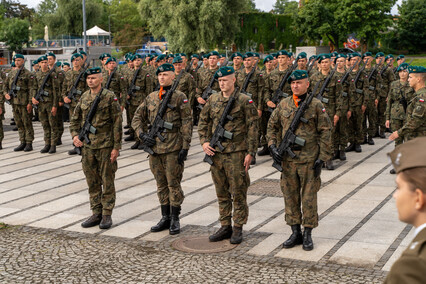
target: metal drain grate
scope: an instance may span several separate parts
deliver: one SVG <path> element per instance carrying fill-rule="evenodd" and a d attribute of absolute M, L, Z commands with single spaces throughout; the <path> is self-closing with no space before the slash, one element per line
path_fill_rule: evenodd
<path fill-rule="evenodd" d="M 281 192 L 280 185 L 280 180 L 274 179 L 260 179 L 251 185 L 248 190 L 248 194 L 251 195 L 265 196 L 274 197 L 283 197 L 282 190 Z"/>

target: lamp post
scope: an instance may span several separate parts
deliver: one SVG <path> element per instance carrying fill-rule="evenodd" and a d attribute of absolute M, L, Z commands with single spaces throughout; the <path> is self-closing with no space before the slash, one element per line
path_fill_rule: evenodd
<path fill-rule="evenodd" d="M 83 26 L 84 40 L 83 49 L 87 54 L 87 43 L 86 26 L 86 12 L 85 5 L 86 1 L 84 0 L 82 0 L 82 2 L 83 8 L 82 6 L 83 12 Z"/>

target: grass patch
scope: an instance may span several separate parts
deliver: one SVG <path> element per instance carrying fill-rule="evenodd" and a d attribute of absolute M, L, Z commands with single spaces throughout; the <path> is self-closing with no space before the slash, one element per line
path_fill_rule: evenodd
<path fill-rule="evenodd" d="M 414 59 L 412 63 L 410 64 L 413 65 L 418 66 L 422 66 L 426 67 L 426 58 L 422 59 L 424 58 L 420 59 Z M 410 60 L 412 59 L 408 60 L 408 63 Z"/>
<path fill-rule="evenodd" d="M 0 230 L 5 229 L 11 228 L 10 227 L 10 226 L 2 222 L 0 222 Z"/>

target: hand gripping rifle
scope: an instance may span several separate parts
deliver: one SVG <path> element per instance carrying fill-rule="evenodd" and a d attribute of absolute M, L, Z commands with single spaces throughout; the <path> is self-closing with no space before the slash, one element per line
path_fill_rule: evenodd
<path fill-rule="evenodd" d="M 84 141 L 86 144 L 90 144 L 91 142 L 89 138 L 89 133 L 96 134 L 96 129 L 92 124 L 93 117 L 95 116 L 99 103 L 101 99 L 100 97 L 103 91 L 102 87 L 99 93 L 95 98 L 92 104 L 90 109 L 83 126 L 79 133 L 78 138 L 80 141 Z M 75 147 L 75 150 L 80 156 L 81 152 L 81 147 Z"/>
<path fill-rule="evenodd" d="M 20 89 L 20 87 L 16 85 L 19 77 L 22 72 L 23 69 L 25 64 L 23 64 L 16 74 L 14 80 L 13 80 L 11 88 L 8 94 L 9 94 L 10 98 L 11 99 L 5 101 L 10 105 L 13 98 L 15 98 L 17 95 L 17 93 Z"/>
<path fill-rule="evenodd" d="M 128 94 L 129 98 L 127 101 L 127 104 L 130 104 L 129 101 L 132 97 L 134 92 L 140 90 L 140 87 L 135 85 L 136 83 L 136 81 L 141 69 L 142 69 L 143 64 L 141 64 L 139 68 L 136 70 L 134 74 L 130 85 L 128 89 L 127 96 Z"/>
<path fill-rule="evenodd" d="M 44 90 L 45 87 L 47 83 L 47 81 L 55 70 L 53 67 L 45 77 L 42 82 L 41 86 L 37 92 L 34 98 L 36 100 L 40 102 L 42 102 L 44 101 L 43 96 L 47 97 L 49 94 L 48 92 Z M 36 109 L 38 108 L 38 105 L 34 105 L 33 103 L 33 108 Z"/>
<path fill-rule="evenodd" d="M 318 99 L 322 102 L 326 104 L 330 101 L 326 98 L 322 97 L 322 95 L 325 91 L 329 91 L 329 89 L 327 88 L 330 81 L 333 76 L 334 75 L 337 68 L 337 63 L 334 69 L 333 69 L 327 77 L 322 85 L 320 90 L 318 94 L 316 95 L 317 99 Z"/>
<path fill-rule="evenodd" d="M 105 89 L 109 89 L 111 82 L 116 72 L 117 68 L 118 67 L 114 68 L 114 69 L 109 76 L 108 80 L 105 86 Z"/>
<path fill-rule="evenodd" d="M 150 127 L 147 135 L 154 140 L 157 136 L 161 142 L 164 142 L 165 138 L 161 133 L 166 129 L 170 130 L 173 129 L 173 123 L 167 122 L 162 118 L 166 112 L 168 108 L 174 110 L 176 107 L 169 104 L 169 103 L 174 92 L 178 86 L 181 78 L 184 72 L 181 72 L 178 76 L 174 82 L 172 86 L 167 92 L 161 102 L 159 109 L 153 122 Z M 143 150 L 153 156 L 154 151 L 149 147 L 143 144 Z M 140 138 L 142 139 L 143 132 L 141 133 Z"/>
<path fill-rule="evenodd" d="M 283 92 L 282 89 L 290 76 L 294 70 L 297 66 L 297 60 L 287 71 L 283 77 L 278 87 L 275 91 L 273 97 L 272 95 L 271 101 L 276 105 L 279 103 L 282 98 L 285 98 L 289 96 L 288 94 Z M 268 111 L 272 113 L 274 109 L 269 107 L 268 110 Z"/>
<path fill-rule="evenodd" d="M 87 69 L 89 66 L 89 64 L 87 64 L 82 70 L 79 74 L 72 87 L 68 94 L 67 98 L 71 100 L 75 100 L 75 96 L 77 95 L 81 95 L 83 93 L 79 90 L 77 90 L 77 87 L 82 77 L 85 73 Z M 69 104 L 65 103 L 64 106 L 69 109 Z"/>
<path fill-rule="evenodd" d="M 307 71 L 309 75 L 310 70 L 311 71 L 314 66 L 316 61 L 317 61 L 317 58 L 313 59 L 315 58 L 313 58 L 309 61 Z"/>
<path fill-rule="evenodd" d="M 213 91 L 212 87 L 216 79 L 216 75 L 214 73 L 207 87 L 202 94 L 201 97 L 203 100 L 207 101 L 210 96 L 214 93 L 214 89 Z M 198 102 L 197 108 L 201 110 L 203 109 L 203 105 L 199 103 Z"/>
<path fill-rule="evenodd" d="M 360 79 L 360 77 L 362 73 L 365 69 L 367 65 L 368 61 L 368 58 L 365 63 L 358 71 L 355 77 L 354 81 L 355 89 L 356 93 L 361 94 L 363 94 L 363 90 L 358 88 L 357 87 L 358 80 L 359 81 L 363 82 L 363 79 Z"/>
<path fill-rule="evenodd" d="M 234 93 L 229 99 L 227 104 L 222 114 L 218 124 L 209 143 L 209 146 L 213 148 L 217 146 L 222 152 L 224 149 L 223 145 L 221 143 L 225 138 L 231 140 L 233 137 L 233 133 L 230 132 L 225 130 L 224 127 L 227 122 L 233 120 L 233 117 L 229 114 L 233 107 L 236 97 L 235 97 L 238 92 L 238 87 L 237 87 Z M 206 154 L 203 160 L 203 161 L 209 163 L 207 164 L 213 165 L 213 162 L 212 157 Z"/>
<path fill-rule="evenodd" d="M 291 148 L 296 144 L 303 147 L 306 141 L 302 138 L 298 137 L 295 133 L 298 128 L 298 126 L 301 121 L 304 123 L 308 123 L 308 120 L 303 117 L 304 113 L 308 108 L 319 86 L 320 82 L 318 82 L 314 89 L 302 103 L 298 108 L 288 130 L 286 132 L 283 139 L 278 147 L 278 151 L 281 156 L 283 156 L 286 154 L 292 158 L 296 158 L 296 155 Z M 282 172 L 282 168 L 281 164 L 274 162 L 272 166 L 279 171 Z"/>

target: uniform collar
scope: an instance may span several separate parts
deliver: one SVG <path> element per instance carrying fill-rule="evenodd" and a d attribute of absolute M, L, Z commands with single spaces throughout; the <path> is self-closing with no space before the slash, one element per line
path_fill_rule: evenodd
<path fill-rule="evenodd" d="M 416 228 L 414 232 L 414 237 L 412 238 L 415 238 L 422 230 L 426 228 L 426 223 L 423 224 Z"/>

